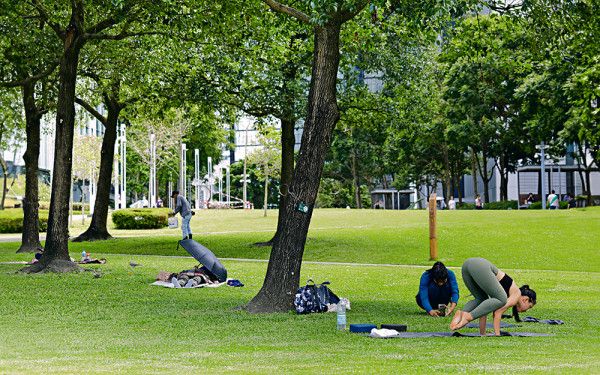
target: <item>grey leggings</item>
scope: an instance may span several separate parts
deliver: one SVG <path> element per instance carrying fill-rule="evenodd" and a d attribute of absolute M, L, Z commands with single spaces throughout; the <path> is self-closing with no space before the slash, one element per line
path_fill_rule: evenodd
<path fill-rule="evenodd" d="M 474 319 L 484 316 L 504 306 L 507 301 L 507 295 L 497 278 L 498 268 L 484 258 L 470 258 L 465 261 L 462 267 L 462 277 L 465 284 L 475 299 L 468 302 L 462 311 L 470 312 Z"/>

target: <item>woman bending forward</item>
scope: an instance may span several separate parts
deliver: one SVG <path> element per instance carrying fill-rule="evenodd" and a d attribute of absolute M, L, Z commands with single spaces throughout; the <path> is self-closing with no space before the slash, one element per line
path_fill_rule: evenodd
<path fill-rule="evenodd" d="M 457 330 L 479 317 L 480 334 L 486 334 L 486 319 L 488 314 L 493 312 L 493 327 L 495 335 L 500 335 L 500 324 L 503 313 L 512 306 L 513 315 L 518 322 L 520 319 L 518 313 L 527 311 L 536 304 L 536 293 L 526 285 L 519 288 L 509 276 L 484 258 L 470 258 L 465 261 L 462 267 L 462 275 L 464 283 L 473 295 L 475 299 L 468 302 L 462 311 L 457 310 L 450 325 L 451 330 Z"/>

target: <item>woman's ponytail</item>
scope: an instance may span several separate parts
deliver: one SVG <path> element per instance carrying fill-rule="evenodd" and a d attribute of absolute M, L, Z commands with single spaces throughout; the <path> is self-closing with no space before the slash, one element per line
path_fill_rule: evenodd
<path fill-rule="evenodd" d="M 528 297 L 531 302 L 532 302 L 534 306 L 536 303 L 536 292 L 533 290 L 529 288 L 529 285 L 525 285 L 520 288 L 521 296 Z M 516 322 L 520 322 L 522 321 L 519 316 L 519 314 L 515 305 L 512 309 L 512 314 Z"/>

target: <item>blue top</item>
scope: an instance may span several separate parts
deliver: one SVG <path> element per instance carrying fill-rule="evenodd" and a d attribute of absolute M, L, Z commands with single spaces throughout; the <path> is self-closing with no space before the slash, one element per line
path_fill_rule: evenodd
<path fill-rule="evenodd" d="M 429 271 L 424 272 L 420 280 L 419 293 L 420 298 L 424 309 L 428 312 L 434 309 L 430 306 L 429 298 L 429 288 L 440 288 L 430 277 L 430 269 Z M 450 301 L 456 303 L 458 302 L 459 298 L 459 291 L 458 286 L 454 272 L 448 269 L 448 275 L 447 282 L 450 287 L 451 297 Z"/>

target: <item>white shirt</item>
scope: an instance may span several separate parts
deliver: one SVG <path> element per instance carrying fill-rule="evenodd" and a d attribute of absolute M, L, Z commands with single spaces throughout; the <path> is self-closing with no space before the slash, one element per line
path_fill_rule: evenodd
<path fill-rule="evenodd" d="M 450 210 L 455 210 L 456 208 L 456 204 L 455 200 L 451 199 L 450 201 L 449 199 L 448 206 Z"/>

